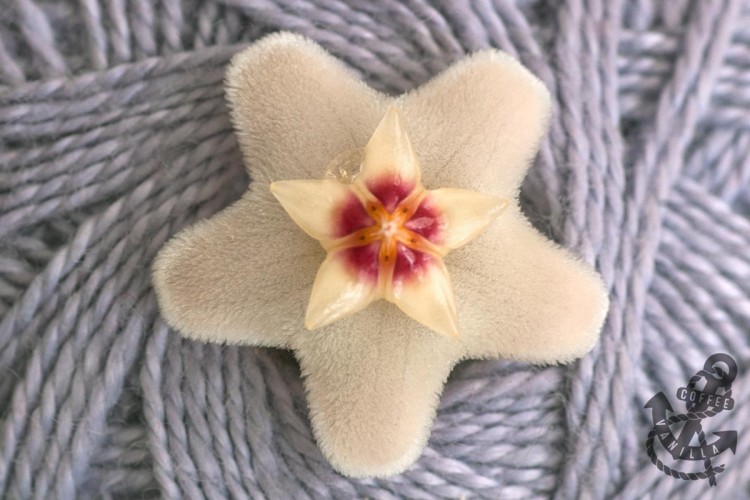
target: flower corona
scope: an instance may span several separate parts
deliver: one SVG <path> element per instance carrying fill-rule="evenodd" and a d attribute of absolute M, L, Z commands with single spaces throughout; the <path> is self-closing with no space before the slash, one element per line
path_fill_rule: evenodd
<path fill-rule="evenodd" d="M 319 240 L 329 255 L 318 272 L 307 311 L 306 326 L 310 329 L 321 327 L 363 308 L 376 299 L 383 298 L 393 303 L 411 317 L 438 332 L 455 337 L 459 335 L 458 321 L 451 281 L 442 259 L 449 251 L 465 244 L 485 228 L 508 203 L 504 200 L 467 190 L 453 189 L 426 190 L 421 184 L 419 164 L 396 108 L 391 106 L 365 148 L 360 172 L 351 184 L 333 180 L 280 181 L 271 184 L 271 190 L 295 222 L 310 235 Z"/>

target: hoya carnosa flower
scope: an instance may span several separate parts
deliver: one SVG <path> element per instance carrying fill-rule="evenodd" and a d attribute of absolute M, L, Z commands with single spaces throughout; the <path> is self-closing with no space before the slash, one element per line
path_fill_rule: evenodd
<path fill-rule="evenodd" d="M 269 36 L 234 57 L 227 75 L 227 91 L 239 142 L 253 180 L 246 194 L 233 205 L 177 235 L 161 250 L 154 265 L 154 285 L 164 318 L 185 336 L 198 340 L 293 349 L 304 374 L 313 430 L 323 452 L 337 470 L 350 476 L 382 476 L 401 472 L 417 459 L 427 440 L 441 389 L 453 366 L 462 359 L 502 357 L 536 363 L 568 362 L 587 353 L 595 343 L 608 306 L 604 285 L 592 269 L 533 229 L 523 216 L 517 202 L 518 190 L 547 126 L 550 104 L 546 87 L 510 56 L 490 49 L 459 62 L 417 90 L 395 98 L 374 91 L 314 43 L 290 33 Z M 362 167 L 353 180 L 325 179 L 326 172 L 344 159 L 345 168 Z"/>
<path fill-rule="evenodd" d="M 294 221 L 311 236 L 320 241 L 327 255 L 316 276 L 306 316 L 306 328 L 316 329 L 362 309 L 378 298 L 386 299 L 417 321 L 438 332 L 455 337 L 460 335 L 453 290 L 443 258 L 449 251 L 463 246 L 487 226 L 507 204 L 505 200 L 467 190 L 447 188 L 427 191 L 421 184 L 420 167 L 396 108 L 391 106 L 364 149 L 360 173 L 350 185 L 336 180 L 291 180 L 275 182 L 269 187 Z"/>

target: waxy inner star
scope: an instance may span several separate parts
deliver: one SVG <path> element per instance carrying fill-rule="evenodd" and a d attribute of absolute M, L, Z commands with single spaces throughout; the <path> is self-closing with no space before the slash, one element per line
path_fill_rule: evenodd
<path fill-rule="evenodd" d="M 308 329 L 316 329 L 362 309 L 375 300 L 383 298 L 393 303 L 409 316 L 437 332 L 456 337 L 460 334 L 453 289 L 443 259 L 448 252 L 465 244 L 479 234 L 507 206 L 507 201 L 472 191 L 448 188 L 428 190 L 421 185 L 419 164 L 396 108 L 391 106 L 364 149 L 360 173 L 351 184 L 333 180 L 297 180 L 274 182 L 270 189 L 293 220 L 311 236 L 319 240 L 328 253 L 317 274 L 308 307 L 305 323 Z"/>

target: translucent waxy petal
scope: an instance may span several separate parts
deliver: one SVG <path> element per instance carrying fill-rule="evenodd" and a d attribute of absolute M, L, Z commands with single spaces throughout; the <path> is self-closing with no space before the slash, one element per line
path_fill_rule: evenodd
<path fill-rule="evenodd" d="M 459 331 L 454 292 L 448 272 L 441 258 L 437 257 L 431 257 L 431 262 L 418 272 L 406 275 L 401 279 L 395 276 L 392 287 L 388 294 L 388 299 L 413 319 L 435 331 L 451 337 L 459 337 Z"/>
<path fill-rule="evenodd" d="M 363 261 L 368 259 L 368 249 L 363 248 L 364 255 L 359 254 L 355 256 L 361 268 L 354 267 L 351 256 L 346 254 L 351 250 L 344 250 L 329 252 L 328 256 L 319 269 L 314 282 L 305 320 L 305 326 L 311 330 L 322 327 L 361 310 L 378 297 L 377 278 L 362 268 Z M 377 258 L 377 247 L 369 253 L 369 257 L 372 261 Z"/>
<path fill-rule="evenodd" d="M 379 190 L 395 191 L 389 194 L 404 197 L 420 182 L 420 173 L 419 164 L 401 119 L 399 111 L 394 107 L 390 107 L 383 118 L 365 147 L 360 174 L 357 178 L 357 182 L 361 183 L 377 196 Z M 382 199 L 385 206 L 389 204 Z"/>
<path fill-rule="evenodd" d="M 473 191 L 460 189 L 445 188 L 431 191 L 422 203 L 438 214 L 440 227 L 436 237 L 436 243 L 447 249 L 454 249 L 462 246 L 472 240 L 486 228 L 502 211 L 508 205 L 508 201 Z M 417 219 L 414 223 L 418 223 Z"/>
<path fill-rule="evenodd" d="M 354 230 L 370 225 L 374 222 L 369 217 L 349 185 L 340 182 L 336 180 L 290 180 L 272 183 L 270 189 L 289 215 L 306 233 L 322 242 L 324 246 L 333 240 L 347 235 Z"/>

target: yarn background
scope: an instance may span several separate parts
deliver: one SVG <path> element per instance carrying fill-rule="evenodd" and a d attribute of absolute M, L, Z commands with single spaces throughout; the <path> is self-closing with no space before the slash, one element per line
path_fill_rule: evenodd
<path fill-rule="evenodd" d="M 480 0 L 476 1 L 256 0 L 12 0 L 0 12 L 0 498 L 395 498 L 557 498 L 746 496 L 750 494 L 750 144 L 750 2 L 738 0 Z M 223 97 L 222 79 L 228 58 L 251 40 L 281 28 L 305 34 L 345 61 L 375 88 L 395 93 L 414 88 L 469 52 L 492 46 L 514 54 L 547 84 L 556 99 L 551 129 L 521 194 L 525 211 L 539 228 L 598 267 L 611 290 L 611 310 L 598 347 L 579 363 L 563 367 L 538 367 L 501 360 L 460 364 L 447 384 L 427 450 L 412 470 L 391 479 L 352 480 L 335 474 L 319 453 L 311 434 L 298 367 L 289 352 L 199 344 L 183 340 L 160 319 L 149 279 L 150 263 L 161 245 L 181 228 L 213 214 L 239 197 L 247 182 Z M 706 482 L 674 480 L 655 469 L 644 451 L 651 416 L 642 406 L 654 393 L 683 387 L 711 353 L 723 351 L 737 359 L 741 371 L 732 388 L 738 406 L 711 419 L 711 430 L 739 430 L 737 453 L 713 461 L 728 464 L 711 491 Z"/>

